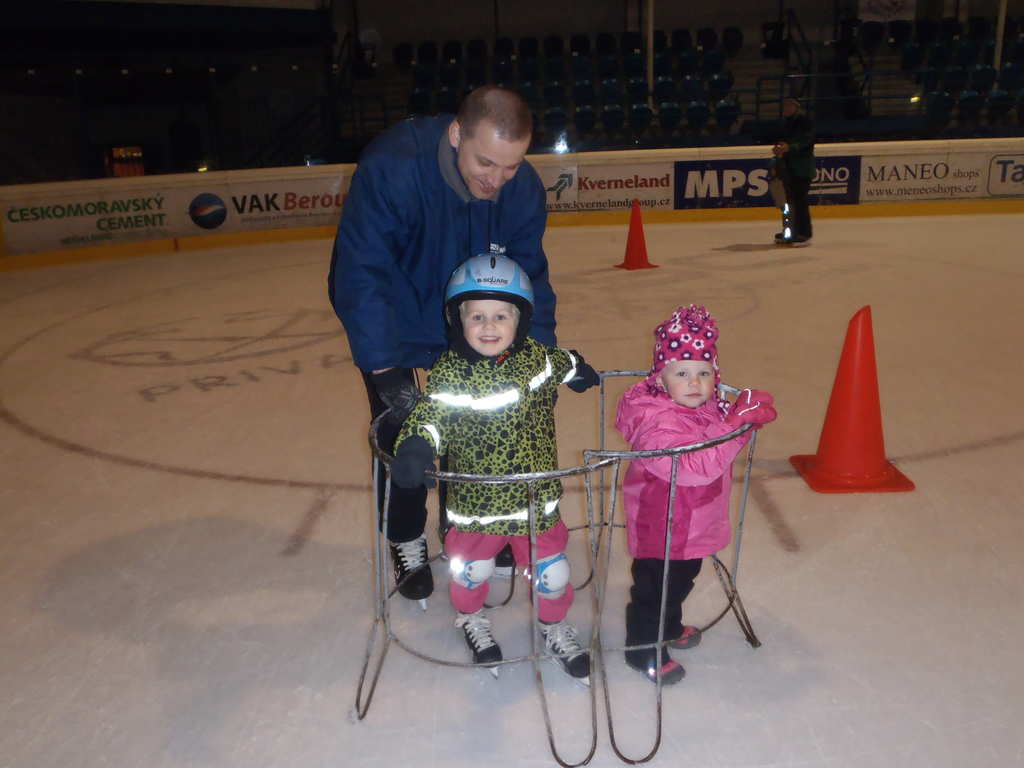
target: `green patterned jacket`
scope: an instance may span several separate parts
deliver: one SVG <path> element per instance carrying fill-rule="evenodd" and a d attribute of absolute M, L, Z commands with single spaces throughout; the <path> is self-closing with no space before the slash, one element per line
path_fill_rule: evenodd
<path fill-rule="evenodd" d="M 395 448 L 411 435 L 419 435 L 434 447 L 436 455 L 447 454 L 449 472 L 473 474 L 502 475 L 551 471 L 557 468 L 554 410 L 558 385 L 576 376 L 576 357 L 564 349 L 544 346 L 528 337 L 521 349 L 500 362 L 493 357 L 473 363 L 451 350 L 444 353 L 429 373 L 425 393 L 402 426 Z M 461 530 L 496 535 L 520 535 L 529 534 L 527 484 L 486 485 L 479 483 L 449 483 L 446 503 L 449 520 Z M 558 522 L 558 500 L 562 494 L 559 480 L 548 480 L 536 485 L 537 533 L 545 532 Z"/>

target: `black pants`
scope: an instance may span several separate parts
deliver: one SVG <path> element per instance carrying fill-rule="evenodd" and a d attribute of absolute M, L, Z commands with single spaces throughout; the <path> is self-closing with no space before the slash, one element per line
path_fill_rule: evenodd
<path fill-rule="evenodd" d="M 781 177 L 785 187 L 787 200 L 790 210 L 789 215 L 793 236 L 802 236 L 808 238 L 812 237 L 812 229 L 808 198 L 809 189 L 811 184 L 811 179 L 798 177 L 785 174 Z"/>
<path fill-rule="evenodd" d="M 630 591 L 631 601 L 627 606 L 627 646 L 657 642 L 664 560 L 652 558 L 640 558 L 633 561 L 632 567 L 633 585 Z M 663 639 L 672 640 L 679 638 L 683 633 L 682 614 L 683 603 L 692 590 L 694 582 L 702 567 L 703 559 L 669 560 L 665 621 Z"/>
<path fill-rule="evenodd" d="M 390 541 L 398 543 L 414 540 L 423 534 L 427 517 L 426 502 L 427 488 L 405 489 L 392 485 L 391 492 L 386 536 Z M 382 450 L 393 456 L 394 446 L 402 425 L 385 418 L 380 422 L 378 433 L 378 442 Z M 363 376 L 368 396 L 372 420 L 385 411 L 387 407 L 378 394 L 370 374 L 364 372 Z M 383 531 L 383 515 L 385 492 L 385 473 L 382 466 L 378 479 L 378 527 Z M 415 382 L 415 373 L 413 369 L 401 369 L 409 380 Z"/>

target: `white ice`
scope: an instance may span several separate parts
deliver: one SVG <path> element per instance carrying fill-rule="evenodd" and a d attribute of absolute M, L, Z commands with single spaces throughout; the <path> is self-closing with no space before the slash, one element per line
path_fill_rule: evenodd
<path fill-rule="evenodd" d="M 553 764 L 530 664 L 504 668 L 497 682 L 484 672 L 430 664 L 392 645 L 366 719 L 350 718 L 372 616 L 371 513 L 364 389 L 325 294 L 330 240 L 155 255 L 1 274 L 0 287 L 0 767 L 238 768 L 352 765 L 431 768 Z M 655 766 L 1000 768 L 1024 763 L 1022 635 L 1024 412 L 1016 392 L 1024 370 L 1022 215 L 817 220 L 811 248 L 776 249 L 768 222 L 647 225 L 647 246 L 657 270 L 622 271 L 626 227 L 553 227 L 545 238 L 558 305 L 559 340 L 604 370 L 649 366 L 652 328 L 680 303 L 705 303 L 721 321 L 720 357 L 726 382 L 773 391 L 781 418 L 760 433 L 739 576 L 740 591 L 763 647 L 752 650 L 729 615 L 691 652 L 673 652 L 689 672 L 684 683 L 664 691 L 664 734 Z M 848 320 L 864 304 L 872 306 L 887 455 L 918 485 L 912 493 L 817 494 L 794 473 L 787 457 L 815 451 Z M 655 689 L 610 652 L 607 657 L 618 746 L 634 758 L 649 750 L 654 735 Z M 459 662 L 467 656 L 442 587 L 425 612 L 396 598 L 391 608 L 397 636 L 426 653 Z M 590 726 L 588 693 L 547 663 L 543 668 L 559 749 L 573 763 L 588 751 Z M 597 444 L 597 398 L 565 392 L 558 405 L 562 466 L 579 464 L 581 450 Z M 494 612 L 495 630 L 508 656 L 529 651 L 528 604 L 522 584 L 509 607 Z M 603 624 L 606 643 L 621 643 L 628 560 L 617 546 Z M 687 608 L 687 620 L 704 623 L 722 608 L 721 590 L 707 567 Z M 596 766 L 617 766 L 599 694 Z M 573 525 L 582 521 L 581 485 L 568 481 L 564 511 Z M 583 631 L 590 630 L 590 590 L 582 590 L 570 615 Z M 570 548 L 577 582 L 587 571 L 584 539 L 577 533 Z"/>

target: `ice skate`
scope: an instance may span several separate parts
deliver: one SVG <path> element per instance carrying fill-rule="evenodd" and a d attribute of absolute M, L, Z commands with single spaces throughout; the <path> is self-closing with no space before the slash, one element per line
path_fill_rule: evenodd
<path fill-rule="evenodd" d="M 575 627 L 564 620 L 550 625 L 540 621 L 540 629 L 545 641 L 546 646 L 552 656 L 571 677 L 585 685 L 590 686 L 590 655 L 579 643 Z"/>
<path fill-rule="evenodd" d="M 429 564 L 426 539 L 425 534 L 411 541 L 399 543 L 389 542 L 396 585 L 399 593 L 406 599 L 418 601 L 423 611 L 427 609 L 426 599 L 433 593 L 433 579 Z"/>
<path fill-rule="evenodd" d="M 458 613 L 455 622 L 455 626 L 462 629 L 468 646 L 473 656 L 473 662 L 477 664 L 486 664 L 499 662 L 503 659 L 500 647 L 495 641 L 491 632 L 490 621 L 481 610 L 470 614 Z M 497 679 L 499 670 L 495 665 L 486 669 Z"/>

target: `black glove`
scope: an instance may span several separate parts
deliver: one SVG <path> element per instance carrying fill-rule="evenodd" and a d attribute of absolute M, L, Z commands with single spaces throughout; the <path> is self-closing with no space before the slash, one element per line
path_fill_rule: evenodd
<path fill-rule="evenodd" d="M 577 393 L 581 393 L 592 387 L 600 384 L 600 377 L 596 371 L 589 365 L 577 351 L 571 350 L 576 359 L 576 376 L 567 382 L 567 386 Z"/>
<path fill-rule="evenodd" d="M 428 442 L 418 435 L 413 435 L 401 443 L 391 464 L 391 477 L 394 484 L 400 488 L 411 489 L 422 487 L 432 488 L 437 484 L 433 478 L 426 477 L 425 472 L 434 469 L 434 452 Z"/>
<path fill-rule="evenodd" d="M 406 377 L 406 369 L 395 367 L 386 370 L 380 373 L 371 373 L 371 379 L 380 398 L 392 410 L 389 417 L 394 423 L 401 424 L 412 410 L 421 394 L 413 381 Z"/>

